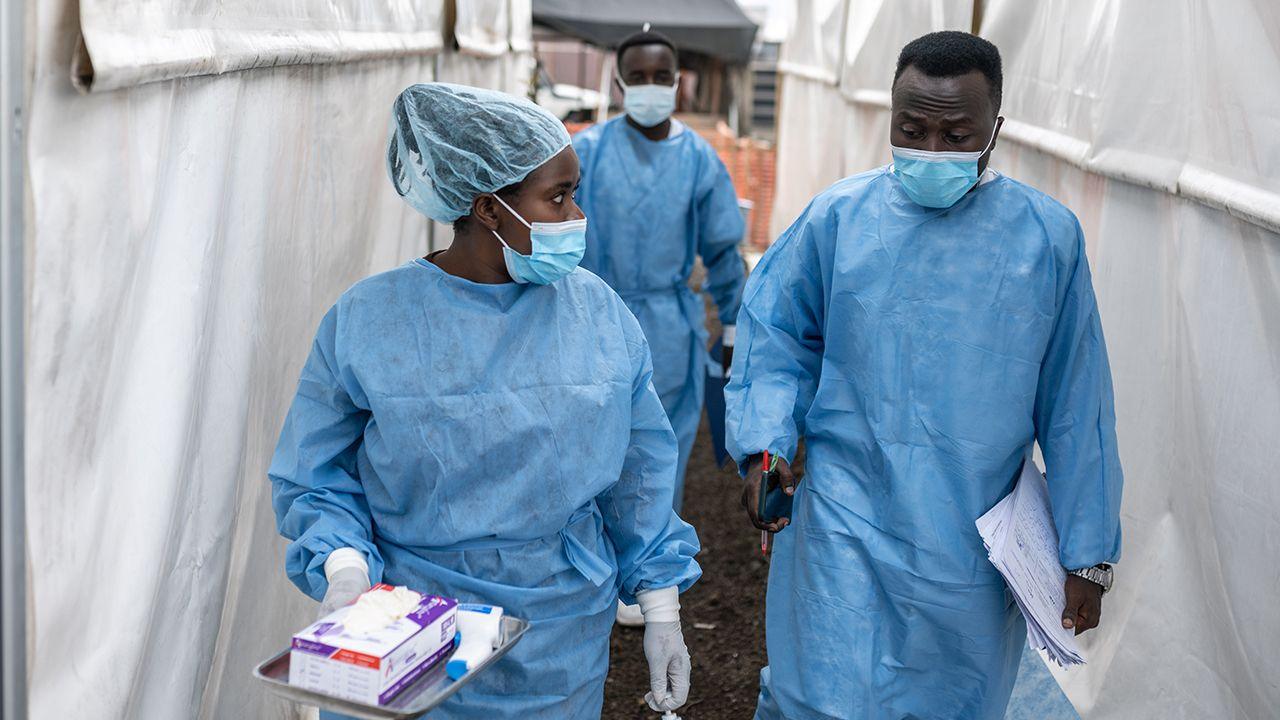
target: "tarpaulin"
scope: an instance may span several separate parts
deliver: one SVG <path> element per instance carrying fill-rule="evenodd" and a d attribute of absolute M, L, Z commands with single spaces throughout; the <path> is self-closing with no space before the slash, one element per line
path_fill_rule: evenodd
<path fill-rule="evenodd" d="M 645 23 L 652 23 L 652 28 L 669 36 L 681 49 L 700 53 L 736 63 L 745 63 L 749 60 L 757 27 L 732 0 L 646 0 L 642 2 L 631 0 L 533 0 L 533 17 L 536 22 L 566 34 L 600 46 L 613 47 L 627 36 L 640 30 Z"/>
<path fill-rule="evenodd" d="M 1280 5 L 1239 0 L 1185 4 L 1001 0 L 988 3 L 982 32 L 1001 47 L 1005 58 L 1005 114 L 1019 124 L 1002 132 L 996 165 L 1015 177 L 1042 188 L 1075 210 L 1084 227 L 1112 363 L 1122 461 L 1125 467 L 1124 548 L 1115 591 L 1106 597 L 1102 627 L 1084 638 L 1089 665 L 1057 676 L 1075 704 L 1087 718 L 1272 718 L 1280 707 L 1280 618 L 1275 601 L 1280 582 L 1280 475 L 1276 468 L 1280 407 L 1280 194 Z"/>
<path fill-rule="evenodd" d="M 78 48 L 73 76 L 81 90 L 104 91 L 165 79 L 221 73 L 267 66 L 351 61 L 432 53 L 442 49 L 444 0 L 410 0 L 335 3 L 300 0 L 186 0 L 162 3 L 156 0 L 78 0 L 83 42 Z M 505 0 L 471 0 L 462 6 L 505 7 Z"/>
<path fill-rule="evenodd" d="M 456 19 L 454 33 L 461 52 L 488 57 L 496 57 L 510 51 L 509 31 L 510 21 L 508 3 L 504 1 L 468 2 L 464 1 L 456 3 Z"/>
<path fill-rule="evenodd" d="M 104 720 L 296 718 L 302 711 L 265 692 L 250 676 L 254 664 L 285 648 L 290 634 L 311 620 L 317 606 L 292 587 L 284 574 L 283 542 L 275 531 L 265 470 L 319 318 L 345 288 L 360 278 L 424 254 L 428 222 L 399 199 L 386 179 L 385 146 L 391 101 L 406 85 L 439 77 L 522 91 L 509 53 L 493 58 L 445 54 L 337 64 L 297 65 L 153 82 L 117 91 L 80 94 L 68 79 L 67 65 L 80 32 L 75 1 L 29 0 L 31 67 L 26 158 L 30 203 L 27 215 L 26 499 L 30 581 L 30 717 Z M 389 17 L 418 3 L 362 2 L 356 18 Z M 119 77 L 159 79 L 144 65 L 121 67 Z M 208 19 L 220 34 L 226 19 Z M 308 13 L 332 5 L 308 3 Z"/>

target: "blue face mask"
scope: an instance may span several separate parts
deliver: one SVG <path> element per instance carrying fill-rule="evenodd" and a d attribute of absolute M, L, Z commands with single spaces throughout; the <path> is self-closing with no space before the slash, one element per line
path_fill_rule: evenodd
<path fill-rule="evenodd" d="M 624 110 L 629 117 L 642 127 L 653 127 L 667 120 L 675 111 L 678 83 L 678 73 L 676 82 L 670 86 L 653 84 L 628 86 L 624 84 Z"/>
<path fill-rule="evenodd" d="M 555 282 L 573 271 L 579 264 L 584 254 L 586 245 L 586 219 L 556 223 L 528 222 L 511 208 L 508 204 L 495 194 L 495 198 L 516 218 L 529 229 L 532 248 L 531 255 L 523 255 L 513 250 L 495 231 L 491 231 L 503 246 L 504 260 L 508 273 L 515 282 L 547 285 Z"/>
<path fill-rule="evenodd" d="M 990 148 L 994 141 L 995 129 L 984 150 L 973 152 L 935 152 L 890 146 L 894 162 L 894 173 L 900 180 L 904 190 L 914 203 L 929 208 L 948 208 L 960 200 L 978 181 L 978 168 L 980 159 Z"/>

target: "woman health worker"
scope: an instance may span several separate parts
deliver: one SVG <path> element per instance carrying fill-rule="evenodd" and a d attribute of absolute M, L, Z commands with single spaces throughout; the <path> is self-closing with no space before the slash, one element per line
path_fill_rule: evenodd
<path fill-rule="evenodd" d="M 378 580 L 467 601 L 491 602 L 533 622 L 531 630 L 512 652 L 432 714 L 432 718 L 599 718 L 616 597 L 636 600 L 645 613 L 644 649 L 651 671 L 650 706 L 674 710 L 688 697 L 689 660 L 680 628 L 678 594 L 699 578 L 697 534 L 671 510 L 679 447 L 653 386 L 649 347 L 635 318 L 602 280 L 577 266 L 584 250 L 586 220 L 573 199 L 580 168 L 565 127 L 554 117 L 526 100 L 477 88 L 435 83 L 410 86 L 395 100 L 387 162 L 392 183 L 409 204 L 435 221 L 454 223 L 455 238 L 448 249 L 363 280 L 343 294 L 322 320 L 269 470 L 279 531 L 289 539 L 286 570 L 297 587 L 322 602 L 321 613 L 343 606 Z"/>

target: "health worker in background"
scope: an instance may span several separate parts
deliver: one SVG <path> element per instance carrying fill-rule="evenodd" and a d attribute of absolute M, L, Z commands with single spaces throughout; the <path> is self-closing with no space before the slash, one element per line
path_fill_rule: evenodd
<path fill-rule="evenodd" d="M 729 174 L 712 146 L 674 117 L 679 80 L 676 50 L 670 39 L 648 30 L 626 38 L 617 50 L 618 84 L 623 93 L 626 114 L 582 131 L 572 139 L 582 166 L 582 183 L 576 199 L 590 220 L 583 264 L 618 292 L 639 321 L 651 346 L 654 362 L 654 383 L 678 438 L 680 455 L 674 498 L 676 510 L 681 508 L 685 470 L 702 412 L 708 355 L 703 299 L 688 288 L 696 256 L 701 258 L 707 272 L 704 287 L 716 304 L 724 333 L 724 367 L 728 367 L 745 273 L 738 246 L 746 231 Z"/>
<path fill-rule="evenodd" d="M 989 562 L 974 521 L 1010 492 L 1034 441 L 1043 449 L 1061 563 L 1066 569 L 1064 627 L 1080 632 L 1096 627 L 1121 541 L 1119 516 L 1122 476 L 1117 450 L 1111 376 L 1080 225 L 1072 212 L 1048 196 L 986 167 L 1000 129 L 1001 61 L 995 45 L 967 33 L 941 32 L 915 39 L 901 51 L 893 83 L 889 141 L 894 164 L 844 179 L 819 195 L 770 249 L 748 283 L 739 323 L 738 353 L 727 398 L 729 448 L 748 476 L 743 500 L 756 527 L 778 529 L 768 584 L 766 628 L 769 666 L 762 670 L 757 719 L 832 718 L 1003 718 L 1026 640 L 1024 621 L 998 572 Z M 763 451 L 792 460 L 802 436 L 806 447 L 805 475 L 798 485 L 784 462 L 782 484 L 794 492 L 790 521 L 755 517 Z"/>
<path fill-rule="evenodd" d="M 580 169 L 565 128 L 555 117 L 523 99 L 477 88 L 435 83 L 410 86 L 394 102 L 387 162 L 394 189 L 413 207 L 435 221 L 455 224 L 452 246 L 360 282 L 343 294 L 321 322 L 269 470 L 279 531 L 289 539 L 286 570 L 299 589 L 322 602 L 322 613 L 351 601 L 375 581 L 502 607 L 533 622 L 528 635 L 505 657 L 430 715 L 433 719 L 599 718 L 616 597 L 638 601 L 645 619 L 644 649 L 651 671 L 650 706 L 675 709 L 687 698 L 690 666 L 680 627 L 678 595 L 699 577 L 697 536 L 670 507 L 679 448 L 653 386 L 649 346 L 637 322 L 616 294 L 594 275 L 578 268 L 586 222 L 573 197 Z"/>

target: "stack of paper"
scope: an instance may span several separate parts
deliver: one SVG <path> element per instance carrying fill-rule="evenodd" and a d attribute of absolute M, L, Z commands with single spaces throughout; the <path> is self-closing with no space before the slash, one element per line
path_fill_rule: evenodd
<path fill-rule="evenodd" d="M 1062 627 L 1061 619 L 1065 604 L 1064 586 L 1066 574 L 1058 559 L 1058 537 L 1051 513 L 1045 478 L 1029 457 L 1025 462 L 1014 491 L 975 522 L 992 563 L 1005 578 L 1026 620 L 1029 645 L 1034 649 L 1043 650 L 1061 667 L 1084 663 L 1073 631 Z"/>

